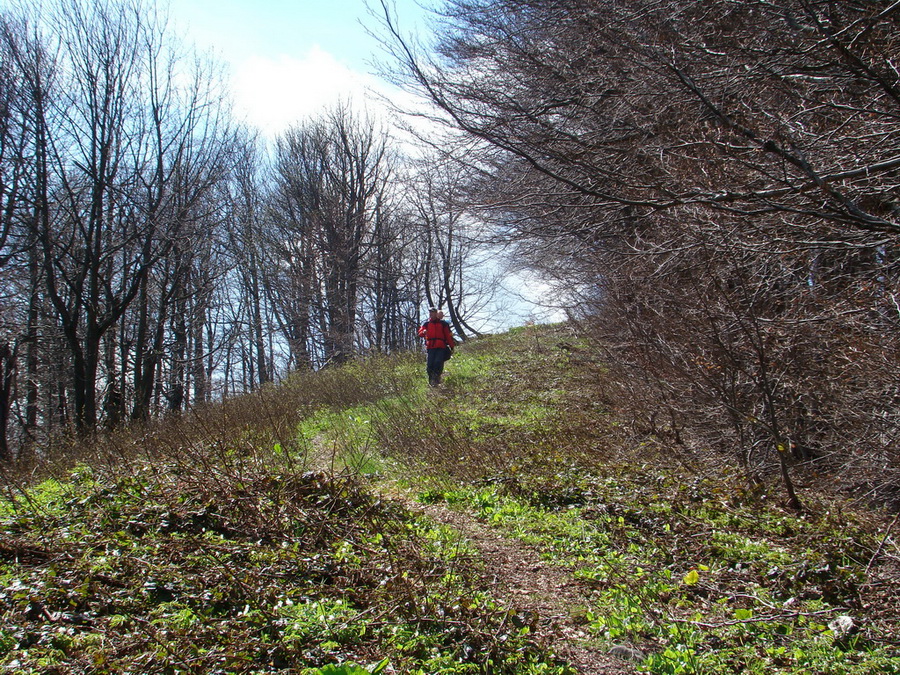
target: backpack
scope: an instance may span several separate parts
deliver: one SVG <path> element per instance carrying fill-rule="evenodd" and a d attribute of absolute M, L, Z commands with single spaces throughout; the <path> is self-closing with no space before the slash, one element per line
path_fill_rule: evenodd
<path fill-rule="evenodd" d="M 449 352 L 454 345 L 452 333 L 448 322 L 444 320 L 433 322 L 428 320 L 420 327 L 417 334 L 426 339 L 426 347 L 430 349 L 437 348 L 447 348 Z M 439 347 L 437 343 L 441 343 Z"/>

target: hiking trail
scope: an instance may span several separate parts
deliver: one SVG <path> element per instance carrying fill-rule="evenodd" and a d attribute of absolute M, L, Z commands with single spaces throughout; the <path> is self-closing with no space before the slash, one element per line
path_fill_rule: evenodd
<path fill-rule="evenodd" d="M 613 647 L 612 653 L 597 643 L 579 623 L 576 610 L 587 605 L 590 591 L 559 568 L 541 557 L 539 553 L 522 542 L 504 536 L 495 529 L 471 516 L 441 504 L 421 504 L 407 501 L 406 507 L 451 528 L 478 551 L 484 562 L 483 580 L 491 596 L 534 618 L 532 625 L 535 638 L 576 669 L 579 675 L 629 675 L 636 672 L 634 665 L 626 657 L 638 653 L 626 645 Z"/>

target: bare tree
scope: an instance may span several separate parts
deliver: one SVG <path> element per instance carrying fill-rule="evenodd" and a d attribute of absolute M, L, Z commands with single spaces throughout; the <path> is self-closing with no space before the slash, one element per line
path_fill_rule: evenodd
<path fill-rule="evenodd" d="M 403 200 L 402 190 L 396 187 L 406 186 L 401 183 L 387 194 L 380 196 L 374 212 L 375 217 L 372 238 L 372 249 L 362 290 L 361 307 L 363 319 L 360 329 L 360 349 L 371 349 L 385 353 L 411 348 L 417 344 L 416 330 L 423 291 L 423 282 L 420 272 L 420 244 L 424 236 L 420 223 L 410 212 Z"/>
<path fill-rule="evenodd" d="M 160 393 L 163 344 L 172 344 L 167 395 L 173 409 L 182 406 L 188 327 L 184 320 L 185 284 L 194 272 L 184 252 L 201 249 L 208 232 L 197 224 L 211 222 L 205 197 L 229 172 L 232 143 L 215 71 L 186 52 L 172 38 L 162 13 L 138 0 L 59 0 L 36 19 L 4 19 L 2 42 L 4 84 L 17 89 L 18 160 L 7 163 L 12 137 L 3 129 L 3 218 L 0 224 L 0 255 L 14 252 L 22 283 L 16 296 L 27 328 L 24 429 L 30 435 L 41 421 L 68 419 L 71 398 L 76 428 L 89 431 L 103 414 L 112 424 L 122 419 L 130 400 L 133 417 L 147 417 L 151 399 Z M 39 363 L 51 358 L 71 369 L 41 376 Z M 58 340 L 63 340 L 68 353 L 60 361 Z M 16 232 L 16 247 L 6 246 L 11 232 Z M 41 386 L 46 394 L 43 414 L 39 404 Z"/>
<path fill-rule="evenodd" d="M 450 0 L 441 13 L 441 36 L 433 52 L 403 38 L 386 10 L 384 28 L 392 40 L 395 77 L 435 105 L 435 119 L 467 135 L 479 149 L 469 164 L 484 178 L 480 201 L 504 223 L 503 233 L 537 266 L 563 278 L 568 265 L 572 287 L 591 299 L 609 333 L 629 349 L 618 355 L 656 380 L 661 404 L 672 412 L 671 430 L 684 442 L 689 428 L 702 448 L 707 419 L 733 431 L 718 438 L 748 465 L 764 466 L 773 455 L 790 503 L 800 505 L 787 469 L 797 461 L 822 461 L 842 452 L 847 436 L 865 434 L 868 466 L 890 467 L 890 444 L 899 434 L 890 402 L 896 399 L 897 254 L 897 73 L 891 58 L 900 39 L 893 2 L 642 2 L 638 0 L 535 2 L 528 0 Z M 862 342 L 870 374 L 860 381 L 849 354 Z M 876 404 L 873 413 L 860 409 L 864 390 Z M 843 411 L 856 404 L 853 420 Z"/>
<path fill-rule="evenodd" d="M 352 355 L 361 285 L 373 246 L 373 234 L 391 170 L 387 137 L 371 123 L 355 117 L 347 107 L 338 106 L 317 120 L 290 130 L 279 141 L 276 168 L 279 209 L 274 212 L 276 236 L 284 250 L 280 263 L 296 272 L 294 278 L 312 293 L 286 325 L 295 326 L 297 331 L 290 339 L 294 342 L 304 334 L 308 340 L 314 330 L 321 339 L 323 363 L 340 363 Z M 310 309 L 319 314 L 317 322 Z"/>
<path fill-rule="evenodd" d="M 242 141 L 240 155 L 232 179 L 228 202 L 228 248 L 236 264 L 238 293 L 244 317 L 244 342 L 253 347 L 249 363 L 250 380 L 246 384 L 251 389 L 271 381 L 275 378 L 273 355 L 268 346 L 268 340 L 272 330 L 269 319 L 269 296 L 266 292 L 266 268 L 268 263 L 265 236 L 266 209 L 265 198 L 267 187 L 264 182 L 265 176 L 256 138 L 249 137 Z"/>
<path fill-rule="evenodd" d="M 449 319 L 457 335 L 463 339 L 481 334 L 472 321 L 492 302 L 499 274 L 496 261 L 492 261 L 492 241 L 483 233 L 485 223 L 480 220 L 478 210 L 471 207 L 473 196 L 470 190 L 471 181 L 469 168 L 448 153 L 436 153 L 421 160 L 415 168 L 415 182 L 410 196 L 418 223 L 422 242 L 422 272 L 425 294 L 429 306 L 447 306 Z"/>
<path fill-rule="evenodd" d="M 45 319 L 40 294 L 40 260 L 30 229 L 48 212 L 47 181 L 48 171 L 45 110 L 47 100 L 52 94 L 55 67 L 36 28 L 23 18 L 3 15 L 0 19 L 0 161 L 0 270 L 6 291 L 2 301 L 3 362 L 0 442 L 3 456 L 9 454 L 8 438 L 15 400 L 21 390 L 25 390 L 24 434 L 30 436 L 37 426 L 40 322 Z M 19 362 L 22 350 L 25 354 L 24 370 Z"/>

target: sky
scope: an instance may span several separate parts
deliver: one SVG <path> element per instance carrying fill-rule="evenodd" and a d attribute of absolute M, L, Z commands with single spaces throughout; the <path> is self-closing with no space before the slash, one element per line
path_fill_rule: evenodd
<path fill-rule="evenodd" d="M 374 27 L 378 22 L 370 14 L 365 0 L 171 0 L 169 11 L 176 28 L 201 50 L 210 52 L 227 66 L 237 114 L 270 138 L 298 121 L 315 115 L 330 104 L 343 100 L 362 106 L 368 89 L 395 97 L 404 95 L 373 74 L 373 59 L 383 56 L 377 40 L 368 33 L 365 26 Z M 424 8 L 436 0 L 392 0 L 391 4 L 404 34 L 424 30 L 428 13 Z M 372 7 L 381 10 L 380 0 L 371 0 Z"/>
<path fill-rule="evenodd" d="M 175 28 L 201 51 L 209 52 L 226 65 L 236 114 L 270 140 L 293 124 L 317 115 L 329 105 L 343 100 L 377 115 L 381 109 L 365 92 L 374 90 L 395 100 L 406 95 L 374 75 L 373 60 L 384 56 L 376 39 L 366 30 L 378 24 L 367 8 L 366 0 L 170 0 L 169 11 Z M 546 306 L 548 287 L 535 278 L 515 273 L 506 277 L 498 293 L 496 310 L 485 319 L 491 331 L 521 324 L 532 319 L 539 322 L 561 320 L 562 314 Z M 441 0 L 388 0 L 404 36 L 426 31 L 429 6 L 438 6 Z M 380 0 L 370 0 L 373 7 L 381 9 Z"/>

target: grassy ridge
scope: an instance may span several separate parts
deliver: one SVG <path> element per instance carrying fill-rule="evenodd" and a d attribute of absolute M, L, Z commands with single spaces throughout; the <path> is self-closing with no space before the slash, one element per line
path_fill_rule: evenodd
<path fill-rule="evenodd" d="M 453 532 L 413 515 L 387 493 L 411 489 L 423 501 L 445 501 L 536 547 L 583 584 L 585 602 L 570 611 L 603 649 L 625 642 L 643 652 L 639 671 L 657 673 L 900 673 L 897 545 L 882 518 L 822 496 L 806 495 L 811 511 L 797 518 L 760 493 L 749 493 L 723 463 L 700 472 L 697 457 L 677 457 L 651 437 L 636 437 L 616 414 L 617 390 L 569 328 L 526 328 L 457 349 L 440 390 L 427 389 L 421 358 L 372 359 L 340 370 L 298 377 L 282 386 L 131 436 L 99 439 L 92 459 L 28 489 L 11 481 L 0 507 L 0 664 L 12 672 L 69 673 L 317 673 L 330 664 L 359 663 L 396 673 L 567 673 L 568 667 L 532 641 L 514 607 L 485 594 L 477 556 Z M 836 619 L 851 616 L 854 624 L 845 636 Z"/>
<path fill-rule="evenodd" d="M 633 434 L 617 413 L 617 386 L 591 358 L 592 351 L 566 328 L 519 330 L 476 345 L 453 362 L 446 389 L 428 406 L 395 407 L 383 415 L 380 402 L 370 407 L 368 443 L 415 470 L 407 474 L 424 501 L 441 500 L 466 510 L 538 548 L 590 589 L 583 606 L 571 610 L 602 646 L 625 642 L 643 651 L 642 671 L 656 673 L 900 673 L 900 628 L 894 609 L 900 599 L 900 559 L 890 520 L 823 492 L 803 494 L 810 507 L 800 516 L 783 508 L 771 494 L 748 489 L 741 475 L 720 458 L 671 449 L 653 437 Z"/>

